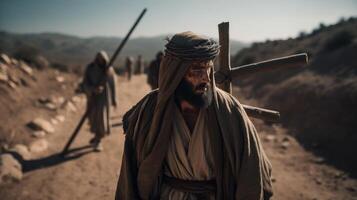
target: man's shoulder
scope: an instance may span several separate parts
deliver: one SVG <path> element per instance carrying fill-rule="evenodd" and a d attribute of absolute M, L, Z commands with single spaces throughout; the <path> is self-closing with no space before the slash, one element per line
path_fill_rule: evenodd
<path fill-rule="evenodd" d="M 140 112 L 145 111 L 143 112 L 147 111 L 151 113 L 153 113 L 153 110 L 156 104 L 157 97 L 158 93 L 158 89 L 154 90 L 153 90 L 146 95 L 137 103 L 130 109 L 124 114 L 123 119 L 123 125 L 124 131 L 125 133 L 128 127 L 129 127 L 129 123 L 132 121 L 136 121 L 136 119 L 139 115 Z"/>
<path fill-rule="evenodd" d="M 216 92 L 218 100 L 219 100 L 226 103 L 227 105 L 232 106 L 240 106 L 240 103 L 236 97 L 235 97 L 231 94 L 221 89 L 217 88 L 216 87 Z"/>

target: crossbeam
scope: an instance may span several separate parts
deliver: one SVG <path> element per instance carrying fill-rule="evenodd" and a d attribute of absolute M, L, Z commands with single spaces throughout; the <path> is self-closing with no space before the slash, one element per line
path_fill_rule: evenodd
<path fill-rule="evenodd" d="M 299 68 L 305 66 L 308 62 L 308 57 L 306 53 L 302 53 L 300 54 L 296 54 L 284 57 L 281 57 L 263 61 L 255 63 L 244 65 L 232 68 L 228 71 L 220 70 L 215 73 L 215 80 L 219 85 L 227 80 L 241 79 L 257 73 L 266 72 L 278 69 L 282 69 Z"/>

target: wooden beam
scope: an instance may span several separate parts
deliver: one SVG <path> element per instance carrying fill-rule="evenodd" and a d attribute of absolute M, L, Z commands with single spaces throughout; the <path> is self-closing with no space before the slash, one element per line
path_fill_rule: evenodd
<path fill-rule="evenodd" d="M 279 121 L 280 117 L 280 113 L 277 111 L 261 108 L 256 107 L 247 105 L 242 105 L 248 116 L 255 118 L 257 118 L 261 119 L 265 121 L 274 122 Z"/>
<path fill-rule="evenodd" d="M 231 69 L 230 64 L 230 52 L 229 33 L 229 22 L 223 22 L 218 25 L 219 33 L 219 42 L 220 46 L 219 61 L 219 67 L 220 65 L 219 71 L 220 71 L 224 74 L 229 74 Z M 219 87 L 230 94 L 232 91 L 232 85 L 230 80 L 228 79 L 223 80 L 218 86 Z"/>
<path fill-rule="evenodd" d="M 235 78 L 241 79 L 260 72 L 264 72 L 271 71 L 277 69 L 285 69 L 290 68 L 301 67 L 305 66 L 308 62 L 308 57 L 306 53 L 301 53 L 303 54 L 297 54 L 284 57 L 277 58 L 260 62 L 245 65 L 232 68 L 231 68 L 229 72 L 225 70 L 220 70 L 216 72 L 215 73 L 215 79 L 218 84 L 219 84 L 226 81 L 226 80 L 237 79 Z"/>

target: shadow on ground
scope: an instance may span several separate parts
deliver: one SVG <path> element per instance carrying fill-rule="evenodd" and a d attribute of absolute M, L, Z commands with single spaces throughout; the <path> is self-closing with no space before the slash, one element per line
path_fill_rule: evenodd
<path fill-rule="evenodd" d="M 87 154 L 94 152 L 92 146 L 88 145 L 80 147 L 70 149 L 66 155 L 62 155 L 61 153 L 57 153 L 43 158 L 32 160 L 24 160 L 21 155 L 15 152 L 7 152 L 11 154 L 21 163 L 24 174 L 25 173 L 39 169 L 51 167 L 69 161 L 77 159 Z"/>

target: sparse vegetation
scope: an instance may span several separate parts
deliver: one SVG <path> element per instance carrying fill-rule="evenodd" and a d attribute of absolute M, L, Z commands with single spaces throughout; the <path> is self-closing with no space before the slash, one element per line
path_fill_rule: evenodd
<path fill-rule="evenodd" d="M 352 43 L 355 37 L 353 33 L 345 30 L 344 30 L 334 34 L 331 38 L 328 39 L 324 46 L 324 51 L 333 51 L 340 48 L 348 45 Z"/>

